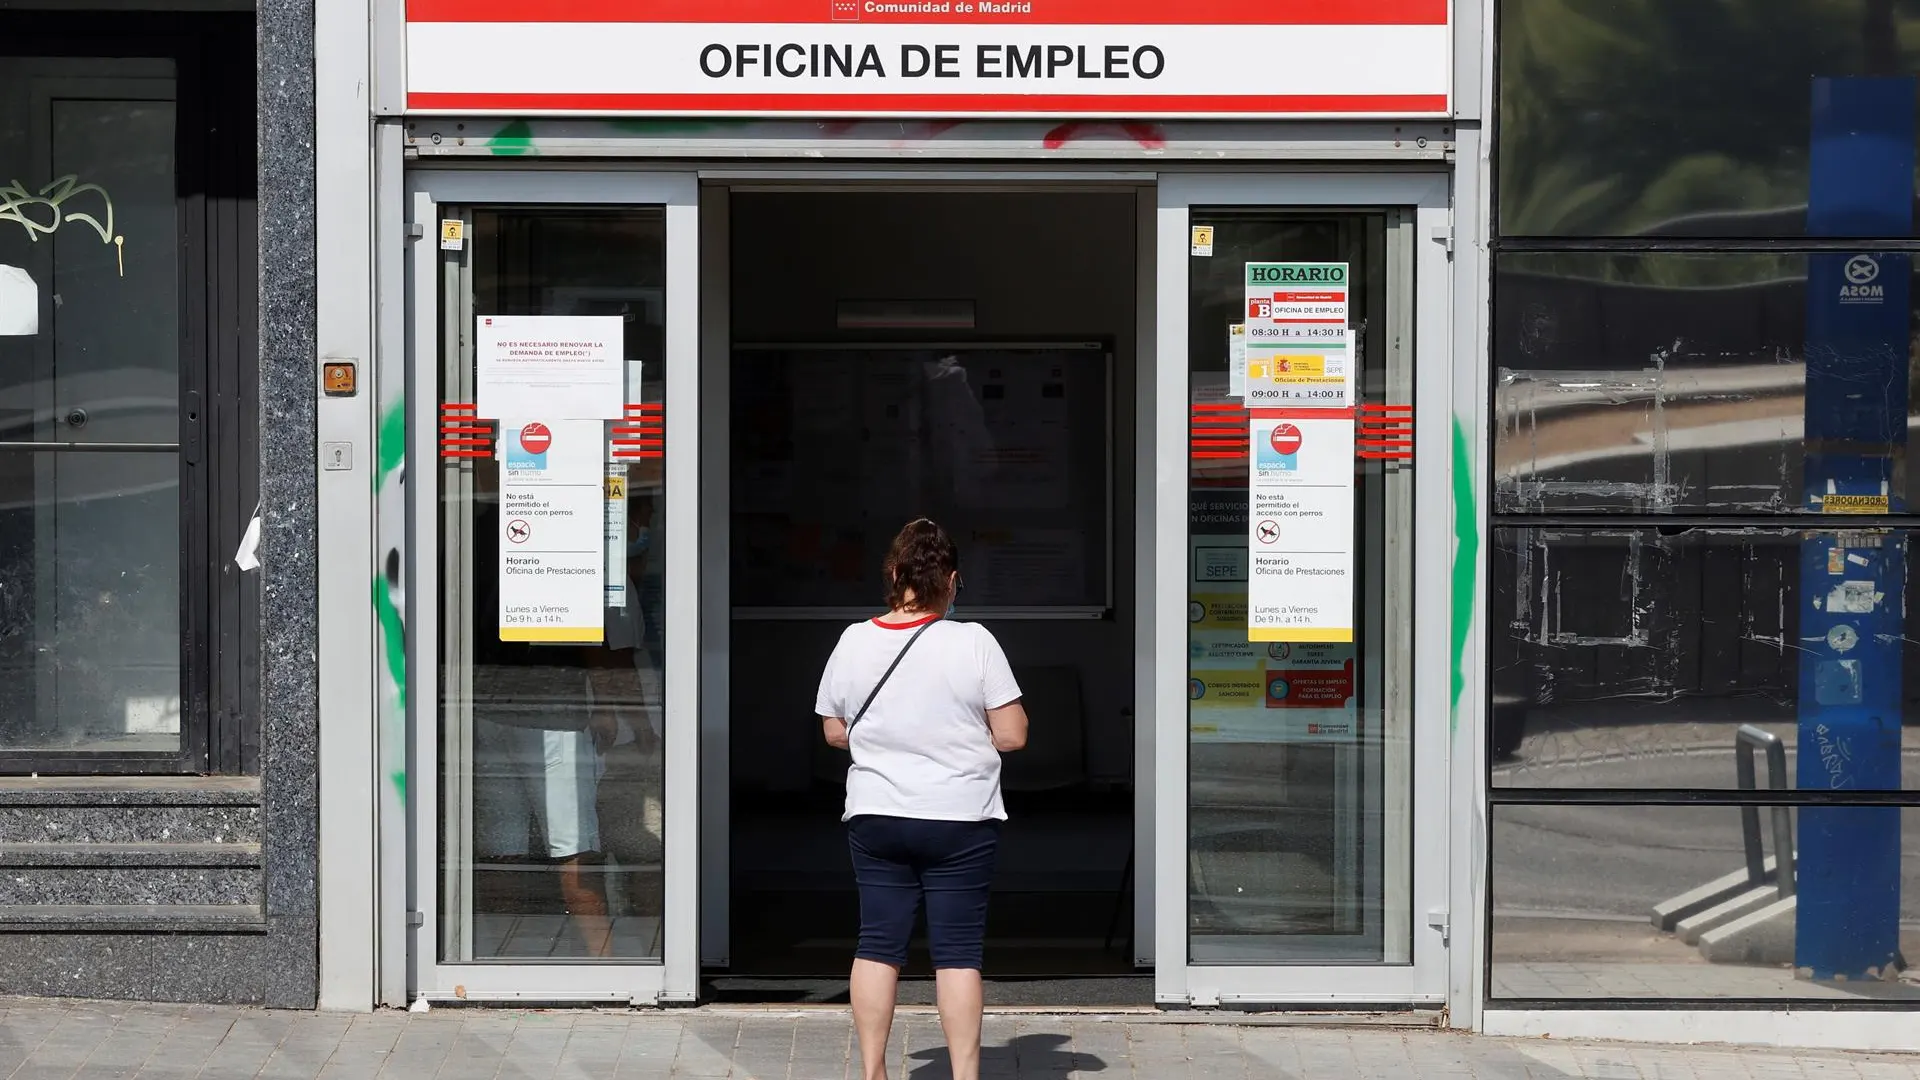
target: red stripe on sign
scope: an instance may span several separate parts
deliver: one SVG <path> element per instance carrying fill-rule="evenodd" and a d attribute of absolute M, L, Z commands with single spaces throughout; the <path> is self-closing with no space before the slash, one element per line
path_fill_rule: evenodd
<path fill-rule="evenodd" d="M 968 11 L 956 11 L 956 0 L 933 0 L 949 10 L 890 12 L 883 7 L 904 5 L 897 0 L 408 0 L 405 11 L 410 22 L 587 23 L 934 24 L 990 24 L 1003 26 L 1252 25 L 1446 25 L 1449 12 L 1448 0 L 1185 0 L 1174 5 L 1155 0 L 1032 0 L 1031 11 L 992 12 L 976 0 Z"/>
<path fill-rule="evenodd" d="M 1243 114 L 1399 115 L 1447 113 L 1447 95 L 1245 95 L 885 94 L 662 94 L 410 92 L 407 107 L 417 111 L 560 113 L 564 112 L 679 113 L 711 113 L 735 115 L 805 114 L 812 115 L 895 113 L 922 114 L 1049 114 L 1074 115 Z"/>

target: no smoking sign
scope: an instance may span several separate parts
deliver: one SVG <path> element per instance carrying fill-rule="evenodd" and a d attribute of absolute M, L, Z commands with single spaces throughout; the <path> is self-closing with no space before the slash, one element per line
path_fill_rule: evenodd
<path fill-rule="evenodd" d="M 531 422 L 521 428 L 518 436 L 521 447 L 530 454 L 543 454 L 551 447 L 552 437 L 550 429 L 543 423 Z"/>
<path fill-rule="evenodd" d="M 1290 423 L 1282 423 L 1275 426 L 1270 435 L 1270 444 L 1277 454 L 1291 455 L 1297 452 L 1302 444 L 1302 436 L 1298 427 Z"/>

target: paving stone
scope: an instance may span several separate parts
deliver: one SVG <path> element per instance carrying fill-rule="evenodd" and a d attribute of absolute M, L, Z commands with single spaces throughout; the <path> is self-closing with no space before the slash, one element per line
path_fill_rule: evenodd
<path fill-rule="evenodd" d="M 425 1014 L 386 1012 L 361 1016 L 181 1006 L 158 1007 L 10 1000 L 0 1005 L 0 1080 L 315 1080 L 369 1080 L 378 1077 L 430 1080 L 691 1080 L 848 1080 L 859 1075 L 857 1045 L 848 1016 L 837 1010 L 755 1011 L 717 1009 L 613 1012 L 444 1009 Z M 983 1025 L 982 1080 L 1362 1080 L 1373 1077 L 1474 1080 L 1920 1080 L 1920 1056 L 1483 1038 L 1459 1033 L 1401 1029 L 1319 1029 L 1294 1025 L 1173 1023 L 1152 1015 L 1104 1018 L 995 1013 Z M 943 1080 L 950 1074 L 937 1015 L 914 1009 L 897 1016 L 886 1055 L 893 1080 Z"/>

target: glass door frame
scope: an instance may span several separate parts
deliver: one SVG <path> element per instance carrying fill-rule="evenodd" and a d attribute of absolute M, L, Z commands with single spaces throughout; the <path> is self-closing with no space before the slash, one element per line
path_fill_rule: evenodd
<path fill-rule="evenodd" d="M 1161 464 L 1154 520 L 1154 671 L 1156 848 L 1166 853 L 1189 852 L 1188 623 L 1188 601 L 1189 277 L 1192 207 L 1397 212 L 1412 217 L 1412 250 L 1388 242 L 1389 274 L 1389 319 L 1410 331 L 1413 349 L 1414 435 L 1411 684 L 1403 694 L 1413 717 L 1411 791 L 1404 810 L 1415 831 L 1408 908 L 1400 917 L 1411 920 L 1411 964 L 1194 964 L 1189 957 L 1189 858 L 1163 858 L 1155 879 L 1155 1001 L 1164 1006 L 1258 1004 L 1337 1006 L 1440 1005 L 1446 1003 L 1449 881 L 1448 580 L 1451 546 L 1450 518 L 1447 426 L 1451 397 L 1451 245 L 1451 218 L 1449 178 L 1445 172 L 1168 173 L 1159 176 L 1156 222 L 1156 381 L 1152 388 L 1155 458 Z"/>
<path fill-rule="evenodd" d="M 527 171 L 421 170 L 409 172 L 405 189 L 409 243 L 407 297 L 408 472 L 436 482 L 416 482 L 408 494 L 408 698 L 409 998 L 540 1002 L 607 1001 L 646 1004 L 695 1001 L 698 995 L 699 654 L 699 517 L 699 362 L 698 185 L 694 171 Z M 665 634 L 688 645 L 667 650 L 664 686 L 664 867 L 663 958 L 659 961 L 578 961 L 445 963 L 440 960 L 439 772 L 441 600 L 440 591 L 439 378 L 445 310 L 440 227 L 441 208 L 590 206 L 664 206 L 666 221 L 666 398 L 670 406 L 665 438 Z"/>

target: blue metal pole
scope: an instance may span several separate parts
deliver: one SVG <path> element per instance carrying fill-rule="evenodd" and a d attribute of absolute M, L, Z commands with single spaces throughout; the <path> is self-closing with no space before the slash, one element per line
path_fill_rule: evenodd
<path fill-rule="evenodd" d="M 1885 529 L 1822 533 L 1803 542 L 1801 551 L 1797 784 L 1802 788 L 1842 791 L 1898 788 L 1900 782 L 1901 666 L 1905 572 L 1905 535 Z M 1895 253 L 1823 253 L 1810 256 L 1807 283 L 1804 505 L 1813 512 L 1887 513 L 1905 509 L 1894 471 L 1907 439 L 1910 257 Z M 1795 967 L 1817 979 L 1886 977 L 1898 959 L 1900 839 L 1899 809 L 1879 807 L 1805 807 L 1799 813 Z M 1814 83 L 1807 233 L 1823 237 L 1908 237 L 1912 230 L 1916 122 L 1915 78 L 1816 79 Z"/>

